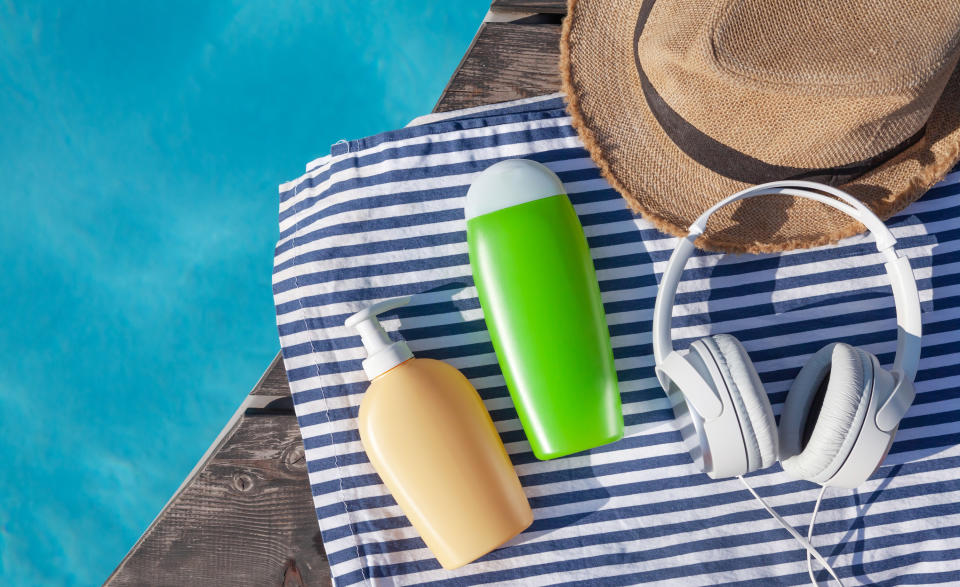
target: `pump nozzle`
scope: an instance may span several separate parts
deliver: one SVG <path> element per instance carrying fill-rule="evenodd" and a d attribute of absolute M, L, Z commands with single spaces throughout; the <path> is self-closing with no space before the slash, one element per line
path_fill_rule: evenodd
<path fill-rule="evenodd" d="M 345 322 L 346 327 L 355 328 L 360 335 L 368 356 L 362 363 L 365 373 L 371 380 L 414 356 L 405 341 L 394 342 L 390 339 L 378 320 L 377 316 L 382 313 L 407 304 L 411 300 L 410 295 L 386 300 L 370 306 L 349 317 Z"/>

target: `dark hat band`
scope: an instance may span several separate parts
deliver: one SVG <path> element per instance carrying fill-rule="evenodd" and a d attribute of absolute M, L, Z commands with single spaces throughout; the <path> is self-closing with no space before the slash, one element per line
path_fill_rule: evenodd
<path fill-rule="evenodd" d="M 788 179 L 818 181 L 830 185 L 837 186 L 850 182 L 887 161 L 917 142 L 925 134 L 925 127 L 899 144 L 867 159 L 831 168 L 800 168 L 767 163 L 719 142 L 698 129 L 673 110 L 655 89 L 642 68 L 639 56 L 639 40 L 655 0 L 644 0 L 638 15 L 633 42 L 635 63 L 641 87 L 650 111 L 663 131 L 677 147 L 693 160 L 714 172 L 734 180 L 752 184 L 757 184 Z"/>

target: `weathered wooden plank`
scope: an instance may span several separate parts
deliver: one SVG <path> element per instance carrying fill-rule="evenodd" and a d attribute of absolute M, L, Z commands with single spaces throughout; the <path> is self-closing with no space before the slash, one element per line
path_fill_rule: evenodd
<path fill-rule="evenodd" d="M 559 59 L 560 26 L 552 23 L 535 24 L 499 23 L 487 22 L 482 25 L 471 48 L 461 63 L 439 100 L 434 110 L 441 112 L 551 93 L 560 90 Z"/>
<path fill-rule="evenodd" d="M 281 355 L 278 353 L 251 392 L 251 394 L 256 395 L 287 396 L 291 395 Z"/>
<path fill-rule="evenodd" d="M 302 442 L 295 416 L 245 416 L 217 452 L 191 482 L 177 495 L 108 580 L 109 586 L 144 585 L 282 585 L 330 585 L 330 576 L 320 537 L 306 471 Z"/>
<path fill-rule="evenodd" d="M 566 0 L 493 0 L 491 6 L 491 10 L 495 11 L 509 11 L 558 14 L 565 14 L 567 10 L 567 4 Z"/>

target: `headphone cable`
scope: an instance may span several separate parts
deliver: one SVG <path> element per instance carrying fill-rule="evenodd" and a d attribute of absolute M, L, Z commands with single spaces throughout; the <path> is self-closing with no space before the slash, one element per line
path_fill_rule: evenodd
<path fill-rule="evenodd" d="M 807 539 L 808 543 L 812 538 L 815 522 L 821 503 L 823 497 L 826 490 L 826 486 L 822 486 L 814 507 L 810 523 L 808 527 Z M 807 553 L 807 558 L 808 574 L 812 583 L 817 586 L 818 584 L 814 574 L 812 560 L 809 550 Z"/>
<path fill-rule="evenodd" d="M 808 538 L 806 539 L 799 533 L 763 500 L 741 474 L 737 477 L 747 488 L 756 500 L 760 502 L 764 509 L 788 531 L 800 545 L 805 548 L 807 552 L 808 570 L 813 585 L 819 585 L 814 577 L 812 568 L 811 555 L 820 563 L 837 582 L 842 587 L 845 585 L 829 564 L 812 545 L 809 541 L 809 537 L 812 536 L 813 522 L 812 519 L 808 532 Z M 819 508 L 820 502 L 819 497 L 814 512 L 814 519 Z M 821 491 L 820 497 L 822 498 L 825 487 Z"/>

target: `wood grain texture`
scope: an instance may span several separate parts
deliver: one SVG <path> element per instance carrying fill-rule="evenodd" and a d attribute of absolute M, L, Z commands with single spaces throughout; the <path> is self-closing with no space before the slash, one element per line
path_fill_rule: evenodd
<path fill-rule="evenodd" d="M 567 10 L 567 4 L 566 0 L 493 0 L 491 6 L 491 10 L 495 11 L 506 11 L 527 12 L 560 14 L 565 14 Z"/>
<path fill-rule="evenodd" d="M 278 353 L 273 360 L 258 383 L 250 393 L 256 395 L 289 396 L 290 391 L 281 355 Z"/>
<path fill-rule="evenodd" d="M 258 407 L 248 408 L 199 470 L 171 500 L 106 582 L 112 586 L 143 585 L 167 586 L 182 585 L 280 585 L 294 587 L 330 584 L 330 571 L 322 545 L 306 469 L 302 445 L 283 364 L 278 353 L 251 393 Z M 550 93 L 558 90 L 559 29 L 557 18 L 534 24 L 508 23 L 484 23 L 433 111 L 437 112 Z M 506 6 L 506 10 L 552 13 L 564 2 L 497 0 L 492 7 Z"/>
<path fill-rule="evenodd" d="M 441 112 L 557 92 L 560 88 L 559 61 L 559 49 L 560 27 L 553 23 L 541 24 L 494 23 L 489 22 L 482 25 L 470 49 L 441 96 L 434 110 Z"/>
<path fill-rule="evenodd" d="M 187 487 L 177 495 L 108 580 L 110 586 L 145 585 L 165 586 L 196 585 L 262 586 L 267 585 L 330 585 L 330 572 L 323 550 L 307 476 L 302 443 L 295 416 L 245 416 L 218 451 Z"/>

